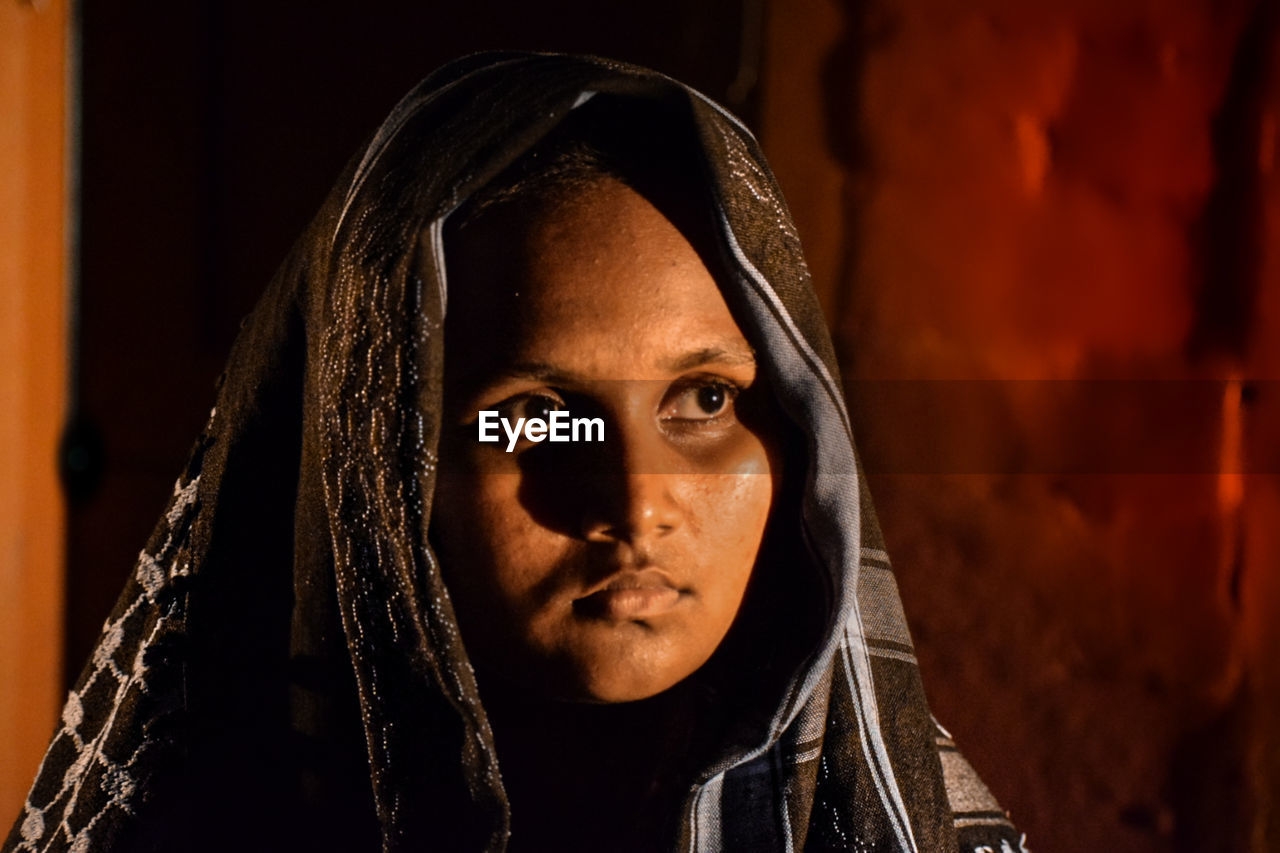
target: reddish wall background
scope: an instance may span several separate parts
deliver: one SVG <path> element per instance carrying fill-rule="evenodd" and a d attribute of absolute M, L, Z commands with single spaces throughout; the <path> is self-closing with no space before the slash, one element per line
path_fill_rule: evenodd
<path fill-rule="evenodd" d="M 1040 852 L 1280 850 L 1273 791 L 1280 787 L 1280 668 L 1273 659 L 1280 608 L 1280 214 L 1277 143 L 1280 108 L 1276 4 L 1262 0 L 1129 1 L 754 0 L 594 6 L 582 0 L 520 5 L 480 0 L 444 11 L 416 3 L 265 5 L 209 0 L 192 4 L 86 4 L 81 410 L 104 439 L 103 482 L 68 513 L 67 649 L 75 670 L 158 511 L 212 397 L 212 382 L 237 323 L 346 157 L 397 96 L 433 65 L 474 48 L 503 46 L 605 52 L 659 67 L 726 99 L 753 118 L 791 202 L 844 360 L 864 451 L 935 708 Z M 62 508 L 50 505 L 41 523 L 57 531 Z"/>
<path fill-rule="evenodd" d="M 1280 607 L 1276 436 L 1280 430 L 1280 186 L 1275 173 L 1279 95 L 1276 5 L 1262 2 L 942 2 L 938 0 L 800 0 L 771 6 L 760 130 L 793 207 L 838 337 L 880 513 L 894 556 L 933 706 L 1039 851 L 1280 850 L 1272 800 L 1277 784 L 1275 623 Z"/>

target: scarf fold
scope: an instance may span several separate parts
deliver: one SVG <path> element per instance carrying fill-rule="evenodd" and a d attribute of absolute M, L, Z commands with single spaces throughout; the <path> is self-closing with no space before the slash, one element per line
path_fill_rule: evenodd
<path fill-rule="evenodd" d="M 428 534 L 437 461 L 447 291 L 441 236 L 445 216 L 577 108 L 597 97 L 662 104 L 669 128 L 702 152 L 708 202 L 715 215 L 724 294 L 784 412 L 806 441 L 807 472 L 797 510 L 803 537 L 794 560 L 817 566 L 827 603 L 820 642 L 771 697 L 751 737 L 707 766 L 687 796 L 680 819 L 679 847 L 690 851 L 749 850 L 1019 851 L 1020 836 L 928 710 L 896 586 L 857 459 L 836 361 L 790 216 L 755 139 L 736 119 L 705 97 L 655 72 L 597 58 L 507 53 L 467 57 L 435 72 L 404 97 L 345 172 L 275 278 L 233 348 L 208 425 L 63 711 L 60 727 L 3 851 L 85 851 L 271 849 L 502 850 L 512 829 L 494 743 Z"/>

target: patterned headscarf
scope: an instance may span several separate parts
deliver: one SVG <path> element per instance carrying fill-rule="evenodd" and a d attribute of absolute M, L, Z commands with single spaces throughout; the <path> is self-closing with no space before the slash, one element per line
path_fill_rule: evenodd
<path fill-rule="evenodd" d="M 861 475 L 832 348 L 789 214 L 755 140 L 742 124 L 704 96 L 652 71 L 599 59 L 527 54 L 488 54 L 460 60 L 431 75 L 403 99 L 347 169 L 235 342 L 213 414 L 66 707 L 40 773 L 4 851 L 86 851 L 271 849 L 501 850 L 511 824 L 492 736 L 435 555 L 427 541 L 437 462 L 446 303 L 442 234 L 446 215 L 592 98 L 663 104 L 669 129 L 699 153 L 721 261 L 720 286 L 784 413 L 805 441 L 796 561 L 816 566 L 825 603 L 817 644 L 786 675 L 755 723 L 692 781 L 679 816 L 678 845 L 685 850 L 1018 851 L 1021 838 L 928 710 L 895 582 Z"/>

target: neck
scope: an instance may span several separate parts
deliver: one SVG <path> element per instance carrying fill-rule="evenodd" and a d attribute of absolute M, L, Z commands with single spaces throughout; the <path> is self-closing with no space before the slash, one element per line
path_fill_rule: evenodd
<path fill-rule="evenodd" d="M 529 696 L 527 692 L 495 684 L 484 696 L 498 751 L 499 762 L 512 813 L 512 843 L 516 849 L 622 849 L 659 849 L 670 845 L 669 833 L 692 779 L 697 684 L 684 683 L 650 699 L 630 703 L 598 704 L 562 702 Z"/>

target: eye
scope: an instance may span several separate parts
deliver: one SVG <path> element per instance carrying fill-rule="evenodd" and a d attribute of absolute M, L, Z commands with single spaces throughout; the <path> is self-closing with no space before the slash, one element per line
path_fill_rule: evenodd
<path fill-rule="evenodd" d="M 504 417 L 513 424 L 520 418 L 529 419 L 537 418 L 545 421 L 549 420 L 551 413 L 565 407 L 564 401 L 560 397 L 549 391 L 536 391 L 510 398 L 502 403 L 497 407 L 500 417 Z"/>
<path fill-rule="evenodd" d="M 723 381 L 701 381 L 676 389 L 664 406 L 661 416 L 664 420 L 685 421 L 713 421 L 723 417 L 732 410 L 734 401 L 740 390 L 737 386 Z"/>

